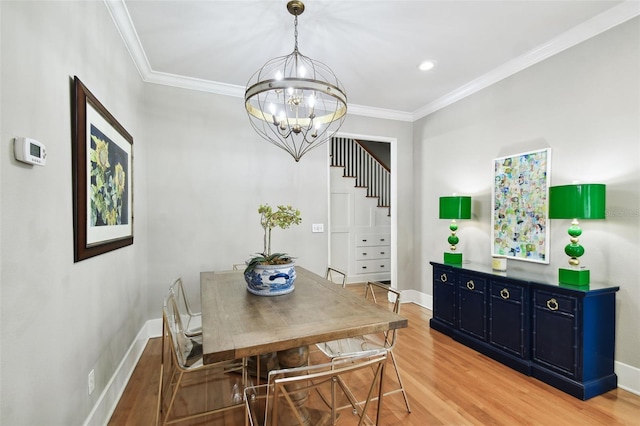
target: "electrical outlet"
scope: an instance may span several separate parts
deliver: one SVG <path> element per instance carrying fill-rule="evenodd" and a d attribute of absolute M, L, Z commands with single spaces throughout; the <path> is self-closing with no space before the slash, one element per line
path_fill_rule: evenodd
<path fill-rule="evenodd" d="M 312 224 L 312 232 L 315 233 L 320 233 L 324 232 L 324 228 L 323 224 Z"/>
<path fill-rule="evenodd" d="M 93 369 L 89 372 L 88 379 L 88 392 L 90 396 L 93 392 L 95 388 L 95 378 L 94 369 Z"/>

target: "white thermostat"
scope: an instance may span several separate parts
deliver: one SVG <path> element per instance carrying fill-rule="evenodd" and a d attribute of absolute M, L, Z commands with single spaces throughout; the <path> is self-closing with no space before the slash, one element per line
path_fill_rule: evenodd
<path fill-rule="evenodd" d="M 14 153 L 16 160 L 29 164 L 33 164 L 43 166 L 46 164 L 46 147 L 40 142 L 30 138 L 22 137 L 14 138 Z"/>

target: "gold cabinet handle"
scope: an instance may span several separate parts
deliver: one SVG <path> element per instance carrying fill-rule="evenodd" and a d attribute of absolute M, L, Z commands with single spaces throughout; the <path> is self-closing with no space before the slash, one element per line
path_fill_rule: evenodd
<path fill-rule="evenodd" d="M 466 284 L 466 287 L 470 290 L 474 290 L 475 286 L 474 282 L 473 280 L 469 280 Z"/>
<path fill-rule="evenodd" d="M 501 297 L 506 300 L 509 299 L 510 295 L 510 294 L 507 288 L 503 288 L 500 292 Z"/>
<path fill-rule="evenodd" d="M 550 310 L 554 311 L 558 310 L 559 306 L 558 303 L 555 298 L 551 298 L 553 299 L 549 299 L 546 303 L 547 308 Z"/>
<path fill-rule="evenodd" d="M 440 280 L 443 282 L 447 282 L 447 276 L 444 272 L 442 275 L 441 273 Z"/>

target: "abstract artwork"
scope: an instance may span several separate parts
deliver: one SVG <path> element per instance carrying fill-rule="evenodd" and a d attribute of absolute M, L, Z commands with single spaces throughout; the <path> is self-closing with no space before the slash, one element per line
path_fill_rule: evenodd
<path fill-rule="evenodd" d="M 543 263 L 549 263 L 548 255 L 549 249 L 548 208 L 548 198 L 550 171 L 550 148 L 498 158 L 494 160 L 494 182 L 492 190 L 492 255 L 503 255 L 510 259 L 521 260 Z"/>

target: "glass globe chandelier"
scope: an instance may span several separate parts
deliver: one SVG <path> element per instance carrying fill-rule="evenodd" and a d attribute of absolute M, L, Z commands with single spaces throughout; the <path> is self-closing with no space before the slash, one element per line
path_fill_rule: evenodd
<path fill-rule="evenodd" d="M 286 151 L 298 162 L 305 153 L 329 140 L 341 126 L 346 116 L 347 108 L 346 92 L 338 79 L 328 66 L 301 54 L 298 49 L 298 16 L 304 12 L 304 4 L 300 1 L 289 1 L 286 8 L 294 17 L 294 49 L 291 54 L 271 59 L 250 78 L 245 94 L 245 106 L 251 123 L 258 134 L 271 143 Z"/>

